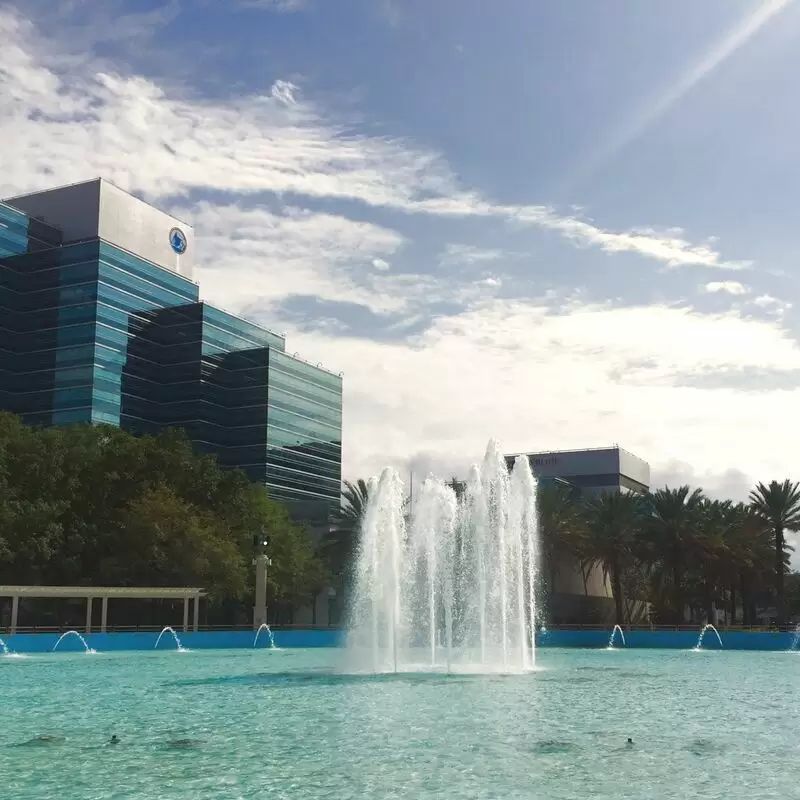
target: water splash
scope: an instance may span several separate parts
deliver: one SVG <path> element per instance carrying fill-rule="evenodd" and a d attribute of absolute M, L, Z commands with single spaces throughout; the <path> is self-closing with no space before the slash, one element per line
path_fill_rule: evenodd
<path fill-rule="evenodd" d="M 693 651 L 700 651 L 706 634 L 709 630 L 713 631 L 716 636 L 720 649 L 723 649 L 723 643 L 720 635 L 714 625 L 710 624 L 706 624 L 701 630 L 697 643 Z"/>
<path fill-rule="evenodd" d="M 10 651 L 5 641 L 1 638 L 0 639 L 0 649 L 1 649 L 4 656 L 8 656 L 10 655 Z"/>
<path fill-rule="evenodd" d="M 621 639 L 623 648 L 627 646 L 622 628 L 617 624 L 613 628 L 607 647 L 608 650 L 615 649 L 615 638 L 618 632 Z"/>
<path fill-rule="evenodd" d="M 788 652 L 797 652 L 800 645 L 800 624 L 798 624 L 793 631 L 793 635 L 790 647 L 789 646 Z"/>
<path fill-rule="evenodd" d="M 277 649 L 274 641 L 274 637 L 269 625 L 262 623 L 257 630 L 254 638 L 253 645 L 254 649 L 257 645 L 258 640 L 262 631 L 266 631 L 268 635 L 270 649 Z"/>
<path fill-rule="evenodd" d="M 63 640 L 69 637 L 76 637 L 80 642 L 83 645 L 85 653 L 90 654 L 96 654 L 97 651 L 89 647 L 89 645 L 81 634 L 74 630 L 69 630 L 60 636 L 55 645 L 52 652 L 55 652 Z"/>
<path fill-rule="evenodd" d="M 182 646 L 182 644 L 177 634 L 173 628 L 169 626 L 165 626 L 159 634 L 155 643 L 154 649 L 157 649 L 161 639 L 165 633 L 170 633 L 176 646 L 176 650 L 180 652 L 188 652 L 188 650 Z"/>
<path fill-rule="evenodd" d="M 495 442 L 490 442 L 482 466 L 472 466 L 462 496 L 433 476 L 426 479 L 414 497 L 413 507 L 407 508 L 404 486 L 396 470 L 388 468 L 369 482 L 369 499 L 364 515 L 347 639 L 347 656 L 352 670 L 377 672 L 423 670 L 519 672 L 535 667 L 536 577 L 537 526 L 536 519 L 536 483 L 526 456 L 518 456 L 510 475 L 501 451 Z"/>

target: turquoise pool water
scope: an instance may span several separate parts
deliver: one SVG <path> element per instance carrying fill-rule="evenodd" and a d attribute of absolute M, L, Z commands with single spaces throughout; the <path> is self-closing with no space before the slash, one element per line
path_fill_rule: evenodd
<path fill-rule="evenodd" d="M 795 764 L 800 751 L 800 727 L 796 712 L 800 675 L 800 656 L 784 653 L 568 650 L 542 649 L 538 654 L 541 672 L 519 676 L 416 675 L 357 677 L 335 674 L 341 651 L 313 649 L 33 655 L 17 659 L 0 657 L 0 798 L 81 800 L 128 798 L 143 800 L 258 798 L 326 799 L 465 798 L 486 800 L 594 798 L 787 798 L 800 796 Z M 53 741 L 24 744 L 38 735 L 51 735 Z M 116 747 L 106 744 L 113 733 L 122 739 Z M 197 740 L 178 747 L 175 740 Z"/>

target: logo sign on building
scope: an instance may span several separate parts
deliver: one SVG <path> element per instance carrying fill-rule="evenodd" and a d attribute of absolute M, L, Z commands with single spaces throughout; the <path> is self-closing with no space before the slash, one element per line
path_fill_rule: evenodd
<path fill-rule="evenodd" d="M 185 253 L 187 246 L 187 240 L 185 235 L 179 228 L 172 228 L 169 234 L 169 240 L 172 250 L 179 255 Z"/>

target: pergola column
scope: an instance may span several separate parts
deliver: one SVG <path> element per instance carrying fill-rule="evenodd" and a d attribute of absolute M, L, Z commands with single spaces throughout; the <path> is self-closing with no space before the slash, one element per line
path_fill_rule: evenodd
<path fill-rule="evenodd" d="M 188 630 L 189 612 L 189 597 L 188 595 L 184 597 L 183 620 L 183 631 L 185 634 Z"/>
<path fill-rule="evenodd" d="M 10 632 L 13 636 L 16 632 L 18 620 L 19 602 L 19 595 L 12 595 L 12 604 L 10 626 Z"/>
<path fill-rule="evenodd" d="M 93 599 L 90 595 L 87 599 L 86 619 L 85 634 L 91 634 L 92 614 L 92 609 Z"/>
<path fill-rule="evenodd" d="M 108 596 L 103 596 L 101 604 L 101 632 L 106 634 L 107 630 L 107 623 L 108 601 Z"/>
<path fill-rule="evenodd" d="M 198 631 L 199 623 L 199 604 L 200 598 L 199 594 L 194 596 L 194 603 L 193 626 L 193 631 L 196 632 Z"/>

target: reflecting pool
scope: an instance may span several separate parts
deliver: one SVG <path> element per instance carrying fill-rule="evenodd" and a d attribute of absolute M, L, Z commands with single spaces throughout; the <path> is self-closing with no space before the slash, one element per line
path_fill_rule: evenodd
<path fill-rule="evenodd" d="M 345 675 L 338 672 L 343 654 L 338 650 L 247 650 L 178 652 L 62 653 L 14 658 L 1 656 L 0 796 L 22 800 L 29 798 L 96 799 L 275 798 L 309 799 L 456 798 L 507 800 L 527 798 L 761 798 L 798 796 L 794 765 L 800 750 L 795 698 L 800 687 L 800 654 L 639 650 L 541 650 L 537 651 L 537 672 L 512 675 L 428 674 Z"/>

